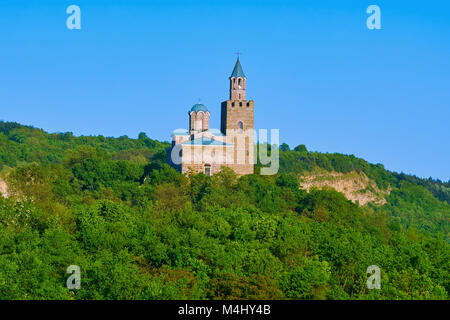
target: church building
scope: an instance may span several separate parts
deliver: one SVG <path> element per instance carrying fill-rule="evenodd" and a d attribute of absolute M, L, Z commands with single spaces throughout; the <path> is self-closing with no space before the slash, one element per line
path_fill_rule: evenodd
<path fill-rule="evenodd" d="M 254 170 L 254 100 L 246 100 L 246 84 L 247 80 L 238 57 L 233 71 L 229 79 L 229 99 L 221 103 L 221 118 L 220 129 L 210 129 L 210 111 L 205 105 L 198 103 L 189 110 L 189 131 L 175 131 L 172 135 L 172 146 L 168 151 L 168 162 L 182 173 L 193 172 L 202 172 L 208 175 L 212 175 L 220 171 L 223 166 L 233 169 L 239 175 L 253 174 Z"/>

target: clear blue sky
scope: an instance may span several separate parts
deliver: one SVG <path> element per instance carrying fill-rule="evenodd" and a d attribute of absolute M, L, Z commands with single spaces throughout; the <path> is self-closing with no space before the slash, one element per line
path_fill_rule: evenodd
<path fill-rule="evenodd" d="M 450 1 L 342 1 L 264 1 L 173 1 L 101 0 L 39 1 L 18 1 L 0 1 L 0 119 L 32 125 L 50 132 L 70 131 L 77 135 L 137 136 L 140 131 L 160 140 L 169 140 L 171 130 L 188 126 L 188 109 L 200 99 L 212 112 L 212 127 L 219 127 L 220 103 L 228 97 L 228 79 L 235 62 L 234 51 L 242 51 L 241 61 L 247 77 L 247 96 L 255 101 L 256 128 L 279 128 L 281 140 L 293 147 L 304 143 L 309 150 L 353 154 L 374 163 L 382 163 L 390 170 L 449 180 L 450 176 Z M 66 7 L 72 4 L 80 5 L 82 12 L 82 30 L 66 29 Z M 371 3 L 381 6 L 382 30 L 368 30 L 366 9 Z"/>

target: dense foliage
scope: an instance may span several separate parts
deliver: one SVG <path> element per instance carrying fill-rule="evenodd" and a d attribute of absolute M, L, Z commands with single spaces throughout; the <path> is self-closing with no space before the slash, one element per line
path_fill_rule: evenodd
<path fill-rule="evenodd" d="M 230 169 L 211 177 L 201 174 L 181 175 L 165 163 L 165 144 L 149 139 L 143 134 L 136 140 L 127 138 L 75 137 L 69 134 L 47 134 L 41 130 L 0 122 L 0 165 L 4 167 L 3 177 L 8 183 L 10 198 L 0 198 L 0 299 L 447 299 L 450 288 L 448 231 L 449 205 L 438 199 L 425 186 L 408 179 L 400 179 L 380 166 L 371 165 L 356 157 L 311 153 L 304 148 L 281 151 L 281 173 L 274 176 L 251 175 L 238 178 Z M 393 188 L 386 205 L 361 207 L 347 200 L 342 194 L 330 189 L 306 191 L 299 189 L 297 174 L 303 170 L 312 170 L 316 165 L 333 171 L 362 169 L 382 186 Z M 368 290 L 366 268 L 377 264 L 382 270 L 381 290 Z M 81 269 L 81 289 L 72 291 L 66 288 L 68 265 L 78 265 Z"/>
<path fill-rule="evenodd" d="M 0 171 L 6 170 L 10 167 L 14 167 L 22 163 L 38 162 L 43 164 L 48 163 L 62 163 L 68 150 L 73 150 L 79 146 L 90 146 L 108 152 L 113 160 L 127 160 L 141 164 L 145 164 L 157 152 L 163 150 L 170 145 L 167 143 L 162 143 L 148 138 L 144 133 L 140 133 L 138 139 L 131 139 L 126 136 L 114 138 L 99 136 L 90 136 L 74 137 L 71 132 L 63 133 L 49 134 L 39 129 L 14 123 L 0 121 Z"/>
<path fill-rule="evenodd" d="M 371 164 L 364 160 L 351 155 L 333 154 L 328 153 L 308 152 L 304 145 L 300 145 L 291 151 L 288 145 L 284 144 L 280 147 L 280 173 L 302 173 L 314 171 L 318 169 L 346 173 L 353 171 L 362 172 L 375 182 L 379 188 L 392 190 L 387 198 L 388 203 L 383 207 L 371 206 L 376 211 L 383 211 L 392 216 L 393 220 L 400 223 L 407 228 L 413 228 L 432 236 L 440 233 L 448 242 L 450 238 L 450 182 L 444 183 L 438 180 L 428 179 L 421 179 L 411 175 L 393 173 L 385 170 L 382 164 Z"/>

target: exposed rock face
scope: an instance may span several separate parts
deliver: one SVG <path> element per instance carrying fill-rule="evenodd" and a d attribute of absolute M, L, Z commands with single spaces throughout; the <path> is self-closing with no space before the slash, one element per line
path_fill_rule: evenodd
<path fill-rule="evenodd" d="M 356 203 L 358 201 L 360 205 L 364 205 L 370 202 L 380 205 L 386 204 L 385 196 L 390 193 L 390 189 L 386 190 L 380 190 L 377 186 L 375 182 L 370 180 L 364 173 L 351 172 L 346 174 L 334 172 L 321 172 L 319 173 L 313 173 L 300 176 L 300 186 L 308 191 L 313 187 L 321 188 L 330 187 L 344 194 L 346 198 Z"/>
<path fill-rule="evenodd" d="M 8 191 L 7 185 L 5 181 L 0 178 L 0 196 L 6 197 L 5 198 L 9 196 Z"/>

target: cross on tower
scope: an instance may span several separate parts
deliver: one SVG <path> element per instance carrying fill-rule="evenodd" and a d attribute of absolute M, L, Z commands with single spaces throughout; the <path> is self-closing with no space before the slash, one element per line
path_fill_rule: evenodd
<path fill-rule="evenodd" d="M 236 54 L 238 58 L 239 60 L 239 58 L 242 53 L 239 51 L 238 50 L 235 54 Z"/>

